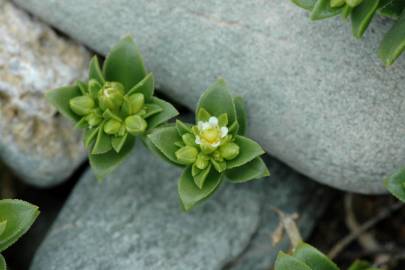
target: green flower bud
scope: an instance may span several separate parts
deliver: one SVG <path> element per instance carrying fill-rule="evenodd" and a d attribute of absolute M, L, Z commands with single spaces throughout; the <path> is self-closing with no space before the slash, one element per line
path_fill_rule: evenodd
<path fill-rule="evenodd" d="M 209 157 L 203 154 L 204 153 L 199 153 L 195 162 L 195 166 L 199 169 L 202 170 L 206 168 L 208 166 L 209 162 Z"/>
<path fill-rule="evenodd" d="M 186 146 L 181 148 L 175 152 L 176 158 L 181 162 L 188 165 L 194 163 L 196 160 L 198 154 L 198 150 L 194 147 L 190 146 Z"/>
<path fill-rule="evenodd" d="M 147 123 L 146 122 L 143 118 L 138 115 L 134 115 L 130 116 L 125 119 L 125 123 L 127 131 L 133 135 L 137 135 L 141 134 L 145 131 L 147 127 Z"/>
<path fill-rule="evenodd" d="M 187 145 L 194 146 L 195 144 L 195 136 L 189 133 L 186 133 L 182 135 L 182 138 L 183 142 Z"/>
<path fill-rule="evenodd" d="M 123 106 L 124 112 L 130 115 L 136 114 L 137 113 L 143 108 L 144 104 L 144 95 L 140 93 L 135 93 L 128 97 L 126 97 Z"/>
<path fill-rule="evenodd" d="M 102 120 L 103 119 L 101 113 L 100 109 L 95 109 L 86 116 L 86 119 L 90 127 L 93 127 L 98 125 Z"/>
<path fill-rule="evenodd" d="M 115 82 L 106 82 L 103 87 L 98 93 L 98 99 L 100 107 L 102 110 L 106 110 L 107 108 L 113 111 L 115 111 L 119 109 L 123 102 L 124 98 L 124 89 L 122 85 L 122 84 Z"/>
<path fill-rule="evenodd" d="M 219 151 L 222 157 L 227 160 L 231 160 L 235 158 L 238 156 L 240 149 L 238 145 L 234 143 L 231 142 L 220 146 Z"/>
<path fill-rule="evenodd" d="M 331 0 L 330 5 L 332 8 L 335 8 L 343 6 L 345 4 L 345 0 Z"/>
<path fill-rule="evenodd" d="M 104 125 L 104 132 L 107 134 L 112 135 L 116 134 L 120 131 L 122 124 L 121 122 L 115 119 L 109 119 Z"/>
<path fill-rule="evenodd" d="M 87 96 L 78 96 L 71 99 L 70 99 L 69 103 L 70 107 L 73 111 L 74 112 L 79 115 L 82 116 L 89 114 L 95 106 L 95 102 L 94 101 L 91 97 Z"/>

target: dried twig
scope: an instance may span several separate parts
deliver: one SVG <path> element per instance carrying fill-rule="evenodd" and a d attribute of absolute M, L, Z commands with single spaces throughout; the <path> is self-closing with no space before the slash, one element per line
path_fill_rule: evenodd
<path fill-rule="evenodd" d="M 328 255 L 332 259 L 336 257 L 344 248 L 366 231 L 373 227 L 380 222 L 388 217 L 396 211 L 403 207 L 405 203 L 399 202 L 396 203 L 391 205 L 386 208 L 379 213 L 374 217 L 361 225 L 357 230 L 352 232 L 348 235 L 339 241 L 331 250 Z"/>
<path fill-rule="evenodd" d="M 283 231 L 285 230 L 289 238 L 292 245 L 292 248 L 295 249 L 302 240 L 302 238 L 298 228 L 295 221 L 299 217 L 297 213 L 289 214 L 284 213 L 284 212 L 277 208 L 273 208 L 274 211 L 278 214 L 280 219 L 280 223 L 276 230 L 275 231 L 272 236 L 273 241 L 273 245 L 274 245 L 280 241 L 281 241 L 283 235 Z"/>

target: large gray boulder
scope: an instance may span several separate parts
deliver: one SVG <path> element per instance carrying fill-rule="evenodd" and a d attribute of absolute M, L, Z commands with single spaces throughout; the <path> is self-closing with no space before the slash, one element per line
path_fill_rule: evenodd
<path fill-rule="evenodd" d="M 22 178 L 27 182 L 42 187 L 58 184 L 69 176 L 84 158 L 84 150 L 81 145 L 80 133 L 74 131 L 71 123 L 59 116 L 55 116 L 56 112 L 47 102 L 44 97 L 45 91 L 63 85 L 71 83 L 75 80 L 85 76 L 89 55 L 82 47 L 56 35 L 54 31 L 44 24 L 35 20 L 6 0 L 0 0 L 0 158 Z"/>
<path fill-rule="evenodd" d="M 227 265 L 229 269 L 269 269 L 279 249 L 288 248 L 288 238 L 273 248 L 270 237 L 280 221 L 271 207 L 277 207 L 288 213 L 298 213 L 300 217 L 299 222 L 303 234 L 307 235 L 326 203 L 325 197 L 330 195 L 330 191 L 305 178 L 277 161 L 266 159 L 272 172 L 272 177 L 242 185 L 225 184 L 211 199 L 195 208 L 189 213 L 184 213 L 180 208 L 177 192 L 177 180 L 181 173 L 179 169 L 163 161 L 141 147 L 137 147 L 132 155 L 121 167 L 102 182 L 98 182 L 90 170 L 84 175 L 75 188 L 34 259 L 31 270 L 96 270 L 111 269 L 130 270 L 134 269 L 197 270 L 218 270 Z"/>
<path fill-rule="evenodd" d="M 405 77 L 403 56 L 392 68 L 386 69 L 376 55 L 377 47 L 384 33 L 389 29 L 391 21 L 378 18 L 372 23 L 363 41 L 356 40 L 352 37 L 349 25 L 337 18 L 321 22 L 311 22 L 305 12 L 288 1 L 262 1 L 212 0 L 166 1 L 116 0 L 113 4 L 100 0 L 75 0 L 65 1 L 43 0 L 15 0 L 18 4 L 101 53 L 105 53 L 123 34 L 132 34 L 141 48 L 148 66 L 155 74 L 161 89 L 170 96 L 190 107 L 194 107 L 201 92 L 219 76 L 223 76 L 229 83 L 233 91 L 246 99 L 250 113 L 250 132 L 270 153 L 304 174 L 324 183 L 341 189 L 366 193 L 380 193 L 384 191 L 382 178 L 405 163 L 405 118 L 404 93 Z"/>

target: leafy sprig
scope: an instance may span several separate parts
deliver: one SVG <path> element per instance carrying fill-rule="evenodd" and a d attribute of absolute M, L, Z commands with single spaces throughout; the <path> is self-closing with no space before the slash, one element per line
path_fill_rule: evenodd
<path fill-rule="evenodd" d="M 136 45 L 130 37 L 125 37 L 113 47 L 107 56 L 101 70 L 97 57 L 93 57 L 89 65 L 89 78 L 87 82 L 78 81 L 73 85 L 51 90 L 47 95 L 49 102 L 55 106 L 60 113 L 69 118 L 75 123 L 77 128 L 85 129 L 84 138 L 84 145 L 89 151 L 90 164 L 97 177 L 101 179 L 118 167 L 131 151 L 135 144 L 136 137 L 146 138 L 147 134 L 153 129 L 164 123 L 178 114 L 177 110 L 169 103 L 154 96 L 154 78 L 152 73 L 147 73 L 142 58 Z"/>
<path fill-rule="evenodd" d="M 220 185 L 225 177 L 232 183 L 240 183 L 270 175 L 269 171 L 260 156 L 265 153 L 259 144 L 244 136 L 247 124 L 247 119 L 243 101 L 240 97 L 232 98 L 224 80 L 220 79 L 205 91 L 200 98 L 196 111 L 196 121 L 194 125 L 177 120 L 176 124 L 170 125 L 154 130 L 148 137 L 151 143 L 151 148 L 166 160 L 185 169 L 178 182 L 178 192 L 183 208 L 189 210 L 201 201 L 211 196 Z"/>
<path fill-rule="evenodd" d="M 276 260 L 275 265 L 275 270 L 313 270 L 317 269 L 328 270 L 338 270 L 340 269 L 336 264 L 320 251 L 308 244 L 304 243 L 300 243 L 295 249 L 293 253 L 289 255 L 283 252 L 280 252 Z M 368 262 L 357 260 L 350 266 L 348 270 L 380 270 L 376 268 L 371 266 Z"/>
<path fill-rule="evenodd" d="M 339 15 L 345 18 L 351 17 L 353 35 L 358 38 L 362 37 L 370 23 L 376 13 L 392 18 L 396 21 L 392 28 L 386 33 L 380 45 L 378 52 L 379 56 L 383 61 L 385 65 L 391 65 L 401 54 L 405 48 L 405 1 L 401 0 L 291 0 L 297 5 L 309 11 L 311 20 L 320 20 Z"/>
<path fill-rule="evenodd" d="M 25 234 L 34 222 L 39 214 L 38 207 L 28 203 L 20 200 L 10 199 L 0 200 L 0 253 L 5 250 L 17 241 L 21 236 Z M 4 257 L 0 254 L 0 270 L 6 270 L 6 263 Z"/>

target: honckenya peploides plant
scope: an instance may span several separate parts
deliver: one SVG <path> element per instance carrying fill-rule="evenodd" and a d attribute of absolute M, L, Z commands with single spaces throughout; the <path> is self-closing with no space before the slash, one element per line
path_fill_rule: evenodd
<path fill-rule="evenodd" d="M 21 236 L 25 234 L 34 222 L 39 214 L 38 207 L 23 201 L 11 199 L 0 200 L 0 252 L 2 252 L 17 241 Z M 6 270 L 6 263 L 4 258 L 0 253 L 0 270 Z"/>
<path fill-rule="evenodd" d="M 189 210 L 197 203 L 207 198 L 218 188 L 225 177 L 232 183 L 239 183 L 270 175 L 268 169 L 260 156 L 265 153 L 259 144 L 244 136 L 247 123 L 246 115 L 242 99 L 232 97 L 224 81 L 220 79 L 203 93 L 199 101 L 196 112 L 196 123 L 193 125 L 177 120 L 175 124 L 159 128 L 153 131 L 148 137 L 158 153 L 170 162 L 184 167 L 185 169 L 178 183 L 178 192 L 184 209 Z"/>
<path fill-rule="evenodd" d="M 79 81 L 74 85 L 64 87 L 50 91 L 47 95 L 48 100 L 57 108 L 60 113 L 74 121 L 77 127 L 85 130 L 84 139 L 84 145 L 89 151 L 90 165 L 98 178 L 102 178 L 114 170 L 126 157 L 134 147 L 136 136 L 144 139 L 146 134 L 156 127 L 178 114 L 177 110 L 169 103 L 154 96 L 154 78 L 152 74 L 146 72 L 139 50 L 130 37 L 126 37 L 113 47 L 107 56 L 102 71 L 95 55 L 90 62 L 88 82 Z"/>

